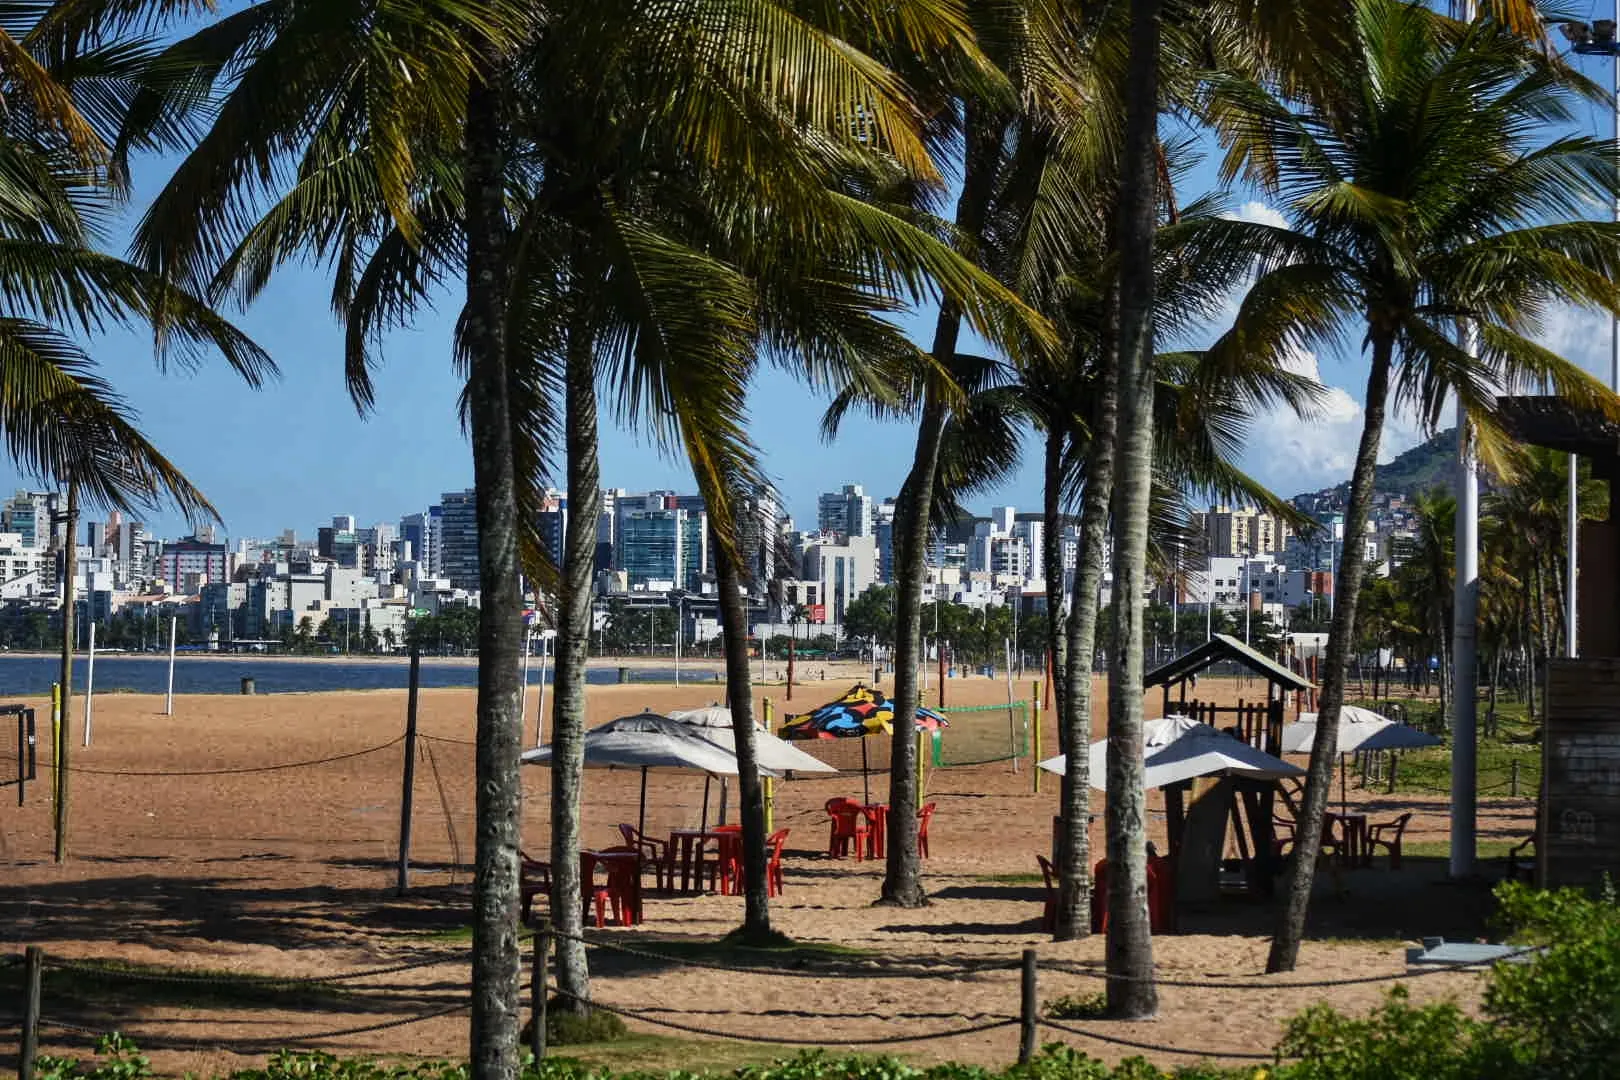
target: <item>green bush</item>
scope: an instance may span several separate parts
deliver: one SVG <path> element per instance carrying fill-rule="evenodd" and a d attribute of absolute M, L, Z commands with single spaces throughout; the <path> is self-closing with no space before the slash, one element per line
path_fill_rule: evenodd
<path fill-rule="evenodd" d="M 95 1057 L 90 1063 L 42 1055 L 36 1059 L 35 1080 L 140 1080 L 153 1075 L 149 1059 L 139 1053 L 134 1043 L 116 1032 L 99 1038 L 95 1047 Z"/>
<path fill-rule="evenodd" d="M 1107 1014 L 1107 994 L 1100 991 L 1091 994 L 1079 995 L 1066 995 L 1046 1003 L 1043 1010 L 1043 1016 L 1055 1020 L 1093 1020 L 1105 1018 Z"/>
<path fill-rule="evenodd" d="M 1498 965 L 1490 978 L 1483 1004 L 1501 1036 L 1517 1045 L 1522 1058 L 1536 1066 L 1538 1073 L 1573 1080 L 1613 1076 L 1620 1061 L 1620 910 L 1608 885 L 1597 899 L 1579 890 L 1536 891 L 1518 883 L 1506 883 L 1496 891 L 1503 920 L 1514 930 L 1513 941 L 1544 948 L 1533 961 Z"/>

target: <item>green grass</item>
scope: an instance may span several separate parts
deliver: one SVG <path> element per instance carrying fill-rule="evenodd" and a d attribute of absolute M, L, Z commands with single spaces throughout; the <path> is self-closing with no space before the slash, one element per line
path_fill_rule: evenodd
<path fill-rule="evenodd" d="M 1450 854 L 1449 841 L 1404 841 L 1402 845 L 1402 857 L 1430 858 L 1447 858 Z M 1480 859 L 1506 858 L 1511 850 L 1519 841 L 1515 840 L 1484 840 L 1476 842 L 1476 857 Z"/>
<path fill-rule="evenodd" d="M 981 875 L 975 875 L 971 878 L 974 882 L 992 884 L 1037 885 L 1044 884 L 1044 876 L 1037 872 L 1013 872 Z"/>
<path fill-rule="evenodd" d="M 1518 765 L 1518 798 L 1533 798 L 1540 787 L 1541 755 L 1538 726 L 1529 721 L 1526 706 L 1520 702 L 1498 701 L 1495 734 L 1481 737 L 1477 746 L 1478 795 L 1485 798 L 1511 798 L 1514 764 Z M 1396 791 L 1448 795 L 1451 789 L 1451 751 L 1448 744 L 1433 748 L 1400 752 L 1396 775 Z M 1437 700 L 1408 700 L 1403 702 L 1409 723 L 1447 738 Z M 1355 702 L 1376 709 L 1389 705 L 1387 701 Z M 1486 703 L 1480 702 L 1480 721 L 1483 728 Z M 1376 787 L 1385 783 L 1382 779 L 1369 782 Z"/>
<path fill-rule="evenodd" d="M 42 977 L 42 995 L 48 1007 L 95 1008 L 126 1004 L 237 1008 L 328 1006 L 357 996 L 341 986 L 296 984 L 238 972 L 139 964 L 116 960 L 76 961 L 77 967 L 70 969 L 47 968 Z M 23 967 L 17 964 L 0 970 L 0 995 L 8 999 L 21 994 L 24 978 Z"/>

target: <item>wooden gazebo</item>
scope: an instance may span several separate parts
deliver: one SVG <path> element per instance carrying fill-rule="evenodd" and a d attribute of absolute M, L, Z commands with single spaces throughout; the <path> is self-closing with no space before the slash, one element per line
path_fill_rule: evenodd
<path fill-rule="evenodd" d="M 1145 675 L 1144 688 L 1163 687 L 1163 715 L 1181 714 L 1227 731 L 1235 728 L 1237 736 L 1269 754 L 1281 754 L 1281 729 L 1284 721 L 1286 692 L 1306 692 L 1313 688 L 1309 681 L 1238 640 L 1223 634 L 1215 634 L 1204 644 Z M 1266 695 L 1263 701 L 1238 700 L 1237 705 L 1223 706 L 1188 698 L 1188 690 L 1200 672 L 1222 662 L 1234 663 L 1266 681 Z"/>
<path fill-rule="evenodd" d="M 1163 715 L 1180 714 L 1229 732 L 1268 754 L 1280 755 L 1286 693 L 1310 691 L 1313 684 L 1233 637 L 1216 633 L 1209 641 L 1145 675 L 1143 688 L 1163 687 Z M 1273 813 L 1276 783 L 1227 777 L 1216 780 L 1181 783 L 1164 787 L 1167 833 L 1177 869 L 1177 900 L 1197 902 L 1214 898 L 1230 825 L 1249 889 L 1262 894 L 1269 893 L 1275 867 Z M 1234 705 L 1220 705 L 1187 696 L 1199 673 L 1228 661 L 1267 681 L 1265 699 L 1250 702 L 1241 699 Z"/>

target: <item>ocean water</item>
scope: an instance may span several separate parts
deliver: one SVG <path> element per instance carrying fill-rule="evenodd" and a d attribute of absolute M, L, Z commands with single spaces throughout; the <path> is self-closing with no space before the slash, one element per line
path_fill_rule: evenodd
<path fill-rule="evenodd" d="M 176 657 L 174 687 L 176 694 L 239 693 L 243 677 L 253 677 L 257 694 L 405 688 L 408 682 L 408 658 L 353 663 L 339 658 L 302 660 L 258 658 L 245 654 L 226 658 Z M 98 691 L 165 693 L 168 667 L 166 656 L 98 655 L 95 662 L 95 686 Z M 50 656 L 0 654 L 0 702 L 12 697 L 46 695 L 60 673 L 60 660 Z M 421 685 L 426 688 L 470 687 L 477 685 L 477 665 L 424 658 L 421 665 Z M 671 669 L 628 669 L 627 679 L 638 682 L 672 682 L 675 670 Z M 619 682 L 618 669 L 606 660 L 607 666 L 590 668 L 587 678 L 593 685 Z M 681 682 L 697 684 L 718 681 L 718 672 L 682 669 Z M 74 665 L 74 687 L 83 692 L 88 659 L 80 654 Z M 540 685 L 541 675 L 539 660 L 532 660 L 528 678 L 530 685 Z M 548 665 L 545 682 L 553 682 L 554 670 Z"/>

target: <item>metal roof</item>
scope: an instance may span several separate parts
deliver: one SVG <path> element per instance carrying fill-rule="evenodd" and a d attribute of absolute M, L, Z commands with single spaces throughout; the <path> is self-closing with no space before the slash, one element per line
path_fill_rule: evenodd
<path fill-rule="evenodd" d="M 1313 688 L 1310 682 L 1236 639 L 1224 634 L 1215 634 L 1209 641 L 1147 674 L 1144 679 L 1144 687 L 1162 686 L 1181 681 L 1219 662 L 1229 661 L 1238 663 L 1272 683 L 1279 684 L 1288 689 L 1307 690 Z"/>
<path fill-rule="evenodd" d="M 1620 427 L 1601 415 L 1577 407 L 1564 398 L 1541 395 L 1504 395 L 1496 399 L 1497 420 L 1506 432 L 1519 441 L 1556 450 L 1580 454 L 1599 459 L 1611 459 L 1620 454 Z"/>

